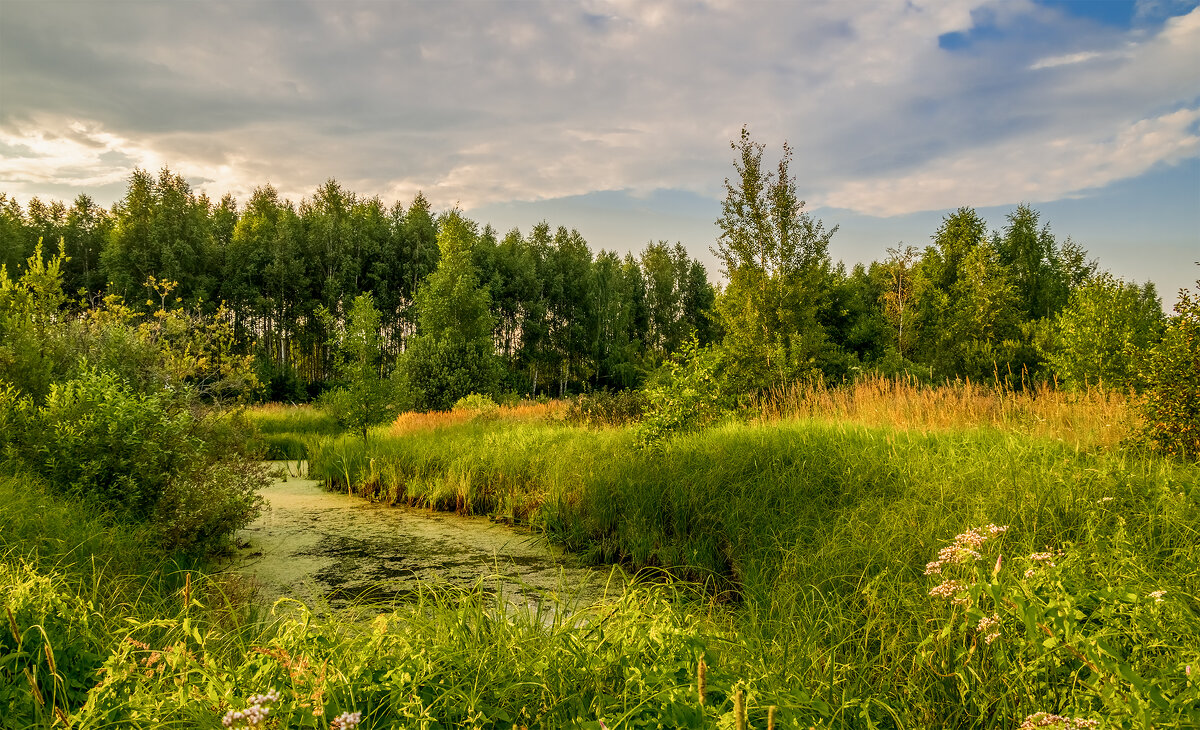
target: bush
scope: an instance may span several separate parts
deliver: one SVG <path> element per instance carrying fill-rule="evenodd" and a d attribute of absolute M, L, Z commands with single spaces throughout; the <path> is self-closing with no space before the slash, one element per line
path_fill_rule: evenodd
<path fill-rule="evenodd" d="M 710 348 L 701 348 L 694 338 L 680 349 L 677 360 L 666 364 L 651 379 L 644 390 L 647 403 L 646 414 L 637 429 L 638 442 L 647 448 L 658 448 L 674 435 L 698 429 L 713 422 L 728 411 L 733 404 L 733 399 L 724 382 L 720 353 Z"/>
<path fill-rule="evenodd" d="M 1143 375 L 1146 384 L 1145 437 L 1158 451 L 1187 459 L 1200 459 L 1200 290 L 1196 297 L 1181 289 L 1175 309 L 1177 316 L 1171 320 L 1161 341 L 1151 350 Z"/>
<path fill-rule="evenodd" d="M 499 369 L 489 341 L 485 346 L 477 342 L 460 342 L 455 340 L 418 336 L 411 340 L 403 356 L 398 360 L 395 375 L 396 386 L 404 396 L 401 400 L 405 410 L 430 411 L 446 411 L 461 398 L 474 393 L 493 391 L 499 380 Z"/>
<path fill-rule="evenodd" d="M 152 523 L 165 547 L 193 552 L 210 550 L 235 530 L 249 523 L 258 513 L 262 501 L 254 492 L 266 482 L 266 475 L 241 452 L 247 426 L 241 416 L 197 413 L 167 391 L 149 394 L 138 394 L 114 374 L 88 371 L 75 380 L 53 385 L 43 406 L 35 407 L 30 396 L 18 396 L 9 388 L 0 397 L 0 423 L 6 425 L 5 454 L 45 478 L 53 490 L 90 502 L 126 521 Z"/>
<path fill-rule="evenodd" d="M 200 459 L 204 444 L 196 437 L 197 427 L 190 411 L 171 407 L 163 394 L 144 395 L 131 392 L 125 383 L 112 374 L 89 371 L 79 378 L 52 387 L 44 405 L 33 414 L 23 450 L 27 461 L 55 487 L 78 498 L 93 500 L 134 520 L 147 520 L 175 472 Z"/>
<path fill-rule="evenodd" d="M 465 411 L 474 412 L 485 415 L 490 414 L 498 410 L 499 406 L 490 396 L 477 393 L 471 393 L 457 400 L 452 407 L 452 411 Z"/>
<path fill-rule="evenodd" d="M 1051 342 L 1042 344 L 1050 348 L 1045 357 L 1062 384 L 1074 390 L 1101 383 L 1121 389 L 1138 386 L 1138 364 L 1141 357 L 1157 339 L 1162 330 L 1163 316 L 1161 304 L 1151 284 L 1142 287 L 1102 274 L 1075 291 L 1068 306 L 1058 314 L 1053 323 Z"/>
<path fill-rule="evenodd" d="M 605 427 L 618 427 L 637 422 L 643 417 L 647 406 L 646 394 L 638 390 L 629 390 L 615 391 L 602 390 L 578 396 L 568 406 L 565 418 L 570 423 L 594 428 Z"/>
<path fill-rule="evenodd" d="M 215 462 L 197 470 L 184 472 L 180 477 L 169 481 L 155 507 L 153 522 L 164 545 L 193 554 L 209 554 L 220 549 L 231 532 L 252 522 L 260 512 L 264 500 L 256 491 L 269 479 L 267 466 L 249 460 L 239 459 Z"/>

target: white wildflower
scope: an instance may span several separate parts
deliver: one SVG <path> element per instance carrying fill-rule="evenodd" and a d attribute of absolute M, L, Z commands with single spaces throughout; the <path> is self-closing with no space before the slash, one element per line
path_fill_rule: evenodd
<path fill-rule="evenodd" d="M 1025 718 L 1018 730 L 1029 730 L 1047 727 L 1063 730 L 1081 730 L 1098 727 L 1100 723 L 1096 720 L 1088 720 L 1077 718 L 1070 718 L 1045 712 L 1039 712 Z"/>
<path fill-rule="evenodd" d="M 983 634 L 985 642 L 990 645 L 996 639 L 1000 637 L 1000 630 L 999 626 L 1000 620 L 998 614 L 995 613 L 990 616 L 986 616 L 980 619 L 976 627 L 978 633 Z"/>
<path fill-rule="evenodd" d="M 964 586 L 961 582 L 954 580 L 946 580 L 929 591 L 929 595 L 938 598 L 954 598 L 960 591 L 964 590 Z"/>
<path fill-rule="evenodd" d="M 361 712 L 356 711 L 352 713 L 350 712 L 343 713 L 335 718 L 331 723 L 331 730 L 355 730 L 358 726 L 361 720 Z"/>

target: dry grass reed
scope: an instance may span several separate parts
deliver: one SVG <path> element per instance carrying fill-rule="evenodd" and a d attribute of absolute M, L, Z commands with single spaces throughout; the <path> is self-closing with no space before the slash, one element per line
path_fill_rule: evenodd
<path fill-rule="evenodd" d="M 1083 447 L 1113 447 L 1131 435 L 1137 424 L 1136 395 L 1095 385 L 1083 391 L 1064 391 L 1045 383 L 1018 390 L 1004 383 L 990 384 L 956 381 L 934 386 L 922 384 L 911 378 L 879 377 L 869 377 L 836 386 L 821 381 L 794 384 L 771 390 L 752 404 L 763 423 L 805 419 L 830 422 L 850 422 L 870 426 L 884 426 L 926 432 L 985 427 L 1038 437 L 1046 437 Z"/>
<path fill-rule="evenodd" d="M 567 407 L 564 401 L 555 400 L 547 402 L 521 402 L 515 405 L 506 405 L 484 412 L 464 409 L 449 411 L 415 412 L 406 412 L 399 415 L 393 422 L 389 430 L 391 436 L 401 436 L 415 433 L 426 432 L 463 424 L 479 418 L 508 423 L 520 423 L 549 422 L 561 420 Z"/>

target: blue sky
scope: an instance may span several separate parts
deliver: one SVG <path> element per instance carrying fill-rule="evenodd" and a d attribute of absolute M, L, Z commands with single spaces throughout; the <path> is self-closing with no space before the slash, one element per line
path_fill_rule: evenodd
<path fill-rule="evenodd" d="M 1072 236 L 1118 276 L 1155 282 L 1169 305 L 1175 291 L 1200 277 L 1200 118 L 1200 12 L 1195 1 L 1075 2 L 1068 0 L 846 0 L 787 3 L 746 0 L 607 0 L 496 2 L 335 2 L 175 3 L 0 0 L 0 190 L 17 197 L 70 198 L 82 191 L 107 204 L 120 197 L 131 168 L 170 166 L 215 198 L 228 191 L 242 199 L 266 181 L 297 202 L 331 176 L 360 194 L 407 202 L 420 189 L 440 208 L 458 204 L 482 222 L 527 230 L 539 220 L 578 228 L 595 247 L 634 251 L 650 240 L 679 240 L 704 260 L 714 238 L 723 178 L 732 172 L 730 142 L 744 124 L 772 157 L 786 138 L 796 151 L 791 169 L 812 213 L 840 227 L 831 252 L 849 263 L 876 258 L 897 241 L 924 246 L 945 213 L 961 205 L 976 207 L 995 228 L 1020 201 L 1034 204 L 1059 237 Z"/>

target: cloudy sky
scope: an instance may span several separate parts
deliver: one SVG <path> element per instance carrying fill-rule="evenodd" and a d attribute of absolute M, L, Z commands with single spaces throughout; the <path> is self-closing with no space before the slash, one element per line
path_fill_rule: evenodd
<path fill-rule="evenodd" d="M 269 182 L 297 202 L 330 176 L 357 193 L 406 202 L 420 189 L 439 208 L 456 204 L 502 230 L 543 220 L 578 228 L 596 248 L 637 249 L 652 239 L 680 240 L 706 260 L 726 176 L 732 173 L 730 143 L 743 125 L 774 154 L 786 138 L 796 150 L 792 170 L 813 214 L 840 227 L 831 253 L 849 262 L 879 258 L 898 241 L 924 246 L 948 209 L 973 205 L 997 229 L 1017 202 L 1032 202 L 1061 238 L 1070 235 L 1119 276 L 1156 282 L 1168 305 L 1200 272 L 1200 132 L 1200 9 L 1195 1 L 958 0 L 758 2 L 752 0 L 444 2 L 79 2 L 0 0 L 0 190 L 15 196 L 70 199 L 84 191 L 106 205 L 120 197 L 131 169 L 169 166 L 215 198 L 228 191 L 243 200 L 254 187 Z"/>

